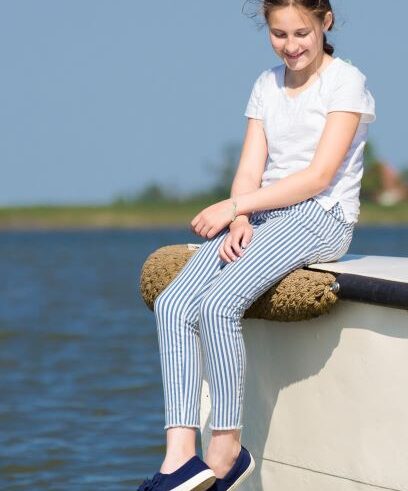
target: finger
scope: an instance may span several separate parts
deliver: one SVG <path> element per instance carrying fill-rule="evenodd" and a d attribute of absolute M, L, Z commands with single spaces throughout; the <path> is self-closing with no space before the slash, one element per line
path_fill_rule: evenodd
<path fill-rule="evenodd" d="M 203 230 L 205 226 L 205 223 L 200 220 L 196 225 L 195 228 L 197 234 L 201 236 L 203 236 Z"/>
<path fill-rule="evenodd" d="M 223 248 L 225 252 L 225 249 L 230 247 L 230 244 L 232 239 L 230 234 L 227 234 L 224 240 L 222 246 L 223 244 Z"/>
<path fill-rule="evenodd" d="M 232 239 L 229 245 L 230 245 L 229 249 L 231 258 L 232 257 L 237 258 L 241 255 L 241 249 L 239 244 L 242 233 L 242 232 L 235 231 L 232 235 Z"/>
<path fill-rule="evenodd" d="M 219 248 L 219 255 L 221 259 L 225 262 L 229 262 L 229 259 L 225 252 L 225 239 L 224 241 Z"/>
<path fill-rule="evenodd" d="M 208 236 L 208 232 L 210 231 L 211 227 L 207 225 L 204 224 L 200 231 L 200 235 L 205 238 L 211 238 L 209 237 Z"/>
<path fill-rule="evenodd" d="M 226 226 L 221 223 L 217 223 L 219 224 L 213 224 L 210 229 L 208 234 L 209 238 L 212 238 L 218 234 L 222 231 L 225 230 L 228 232 L 228 230 Z"/>
<path fill-rule="evenodd" d="M 190 221 L 192 227 L 195 227 L 200 220 L 199 216 L 197 214 L 191 221 L 191 223 Z"/>
<path fill-rule="evenodd" d="M 252 239 L 253 231 L 251 230 L 246 230 L 242 239 L 241 244 L 241 248 L 244 249 L 247 247 Z"/>
<path fill-rule="evenodd" d="M 210 239 L 214 237 L 218 231 L 216 228 L 212 227 L 210 227 L 206 235 L 208 239 Z"/>
<path fill-rule="evenodd" d="M 229 262 L 233 260 L 236 260 L 238 256 L 235 254 L 233 249 L 232 248 L 231 244 L 229 242 L 224 248 L 224 250 L 229 260 Z"/>
<path fill-rule="evenodd" d="M 231 239 L 230 235 L 228 234 L 224 240 L 219 248 L 219 255 L 224 262 L 230 262 L 230 260 L 226 252 L 226 250 L 230 247 L 229 244 L 229 243 Z"/>
<path fill-rule="evenodd" d="M 219 251 L 219 257 L 220 257 L 222 261 L 227 262 L 227 256 L 226 256 L 223 248 L 220 248 Z"/>
<path fill-rule="evenodd" d="M 231 244 L 233 250 L 236 255 L 241 256 L 243 251 L 242 251 L 241 247 L 239 243 L 240 241 L 240 237 L 238 237 L 232 242 L 232 246 Z"/>

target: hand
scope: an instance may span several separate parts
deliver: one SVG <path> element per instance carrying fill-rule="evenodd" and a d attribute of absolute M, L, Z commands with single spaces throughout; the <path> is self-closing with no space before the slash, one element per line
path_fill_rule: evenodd
<path fill-rule="evenodd" d="M 191 222 L 191 227 L 193 232 L 203 237 L 212 238 L 232 221 L 233 208 L 233 204 L 232 198 L 230 198 L 216 203 L 206 208 L 196 215 Z"/>
<path fill-rule="evenodd" d="M 242 256 L 244 252 L 243 251 L 247 246 L 251 240 L 253 235 L 253 228 L 246 217 L 242 216 L 238 216 L 236 220 L 230 224 L 230 231 L 223 241 L 219 249 L 219 257 L 226 262 L 230 262 Z"/>

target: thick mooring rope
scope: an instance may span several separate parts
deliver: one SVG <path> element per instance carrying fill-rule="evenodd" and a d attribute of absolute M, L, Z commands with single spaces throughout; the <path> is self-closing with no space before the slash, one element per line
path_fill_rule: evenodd
<path fill-rule="evenodd" d="M 328 312 L 337 300 L 337 296 L 329 288 L 336 278 L 332 273 L 313 271 L 301 268 L 293 271 L 280 280 L 258 298 L 254 302 L 244 313 L 244 318 L 256 318 L 269 320 L 294 321 L 309 319 L 316 317 Z M 148 256 L 142 267 L 140 282 L 141 295 L 149 309 L 153 310 L 154 301 L 157 296 L 178 274 L 197 249 L 189 248 L 187 244 L 178 244 L 161 247 Z"/>

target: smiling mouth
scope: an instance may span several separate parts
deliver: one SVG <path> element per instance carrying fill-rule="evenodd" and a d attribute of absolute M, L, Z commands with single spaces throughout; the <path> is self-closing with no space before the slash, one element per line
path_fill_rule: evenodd
<path fill-rule="evenodd" d="M 304 52 L 302 52 L 296 55 L 294 55 L 286 54 L 287 57 L 291 59 L 296 59 L 300 57 Z"/>

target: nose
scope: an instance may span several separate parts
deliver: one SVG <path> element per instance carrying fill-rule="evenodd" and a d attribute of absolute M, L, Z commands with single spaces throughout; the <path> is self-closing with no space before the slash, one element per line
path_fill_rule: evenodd
<path fill-rule="evenodd" d="M 298 45 L 296 41 L 297 40 L 291 40 L 289 37 L 285 46 L 285 51 L 290 55 L 292 55 L 298 53 L 299 49 Z"/>

